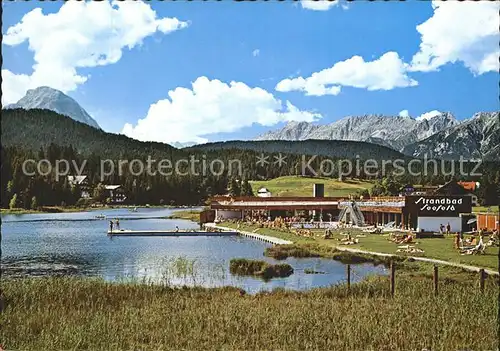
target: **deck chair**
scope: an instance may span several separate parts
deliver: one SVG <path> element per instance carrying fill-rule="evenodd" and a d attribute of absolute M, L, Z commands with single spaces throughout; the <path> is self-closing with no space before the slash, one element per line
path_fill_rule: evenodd
<path fill-rule="evenodd" d="M 485 248 L 485 246 L 481 238 L 479 242 L 475 247 L 474 247 L 465 251 L 465 254 L 470 254 L 468 255 L 475 254 L 484 254 Z"/>

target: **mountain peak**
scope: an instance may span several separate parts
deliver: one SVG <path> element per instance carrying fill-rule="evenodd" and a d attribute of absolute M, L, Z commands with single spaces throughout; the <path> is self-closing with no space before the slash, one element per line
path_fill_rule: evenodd
<path fill-rule="evenodd" d="M 101 129 L 97 123 L 73 98 L 56 89 L 46 86 L 41 86 L 34 89 L 29 89 L 24 97 L 20 99 L 17 103 L 7 106 L 7 108 L 37 109 L 47 109 L 69 117 L 76 121 L 86 124 L 98 129 Z"/>
<path fill-rule="evenodd" d="M 259 136 L 254 140 L 302 140 L 311 139 L 334 140 L 352 140 L 369 142 L 391 147 L 397 150 L 401 150 L 405 146 L 428 137 L 444 129 L 457 125 L 459 123 L 449 112 L 432 111 L 416 119 L 406 116 L 392 116 L 380 114 L 366 114 L 358 116 L 347 116 L 329 124 L 320 125 L 304 122 L 300 123 L 290 122 L 280 130 L 268 132 Z"/>

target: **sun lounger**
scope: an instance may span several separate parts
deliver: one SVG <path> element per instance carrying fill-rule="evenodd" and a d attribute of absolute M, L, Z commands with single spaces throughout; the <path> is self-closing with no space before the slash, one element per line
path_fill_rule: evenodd
<path fill-rule="evenodd" d="M 475 246 L 469 249 L 464 250 L 461 254 L 463 255 L 465 254 L 469 255 L 478 254 L 484 254 L 485 248 L 485 246 L 481 238 L 479 242 L 476 246 Z"/>
<path fill-rule="evenodd" d="M 353 245 L 359 243 L 359 240 L 357 239 L 353 239 L 355 240 L 341 242 L 340 245 Z"/>
<path fill-rule="evenodd" d="M 396 250 L 396 252 L 407 253 L 413 254 L 416 253 L 424 253 L 424 250 L 418 248 L 412 247 L 407 247 L 405 248 L 400 248 Z"/>

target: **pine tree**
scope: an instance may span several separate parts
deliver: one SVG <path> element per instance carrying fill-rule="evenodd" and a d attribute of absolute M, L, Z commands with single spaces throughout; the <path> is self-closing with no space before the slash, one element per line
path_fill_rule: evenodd
<path fill-rule="evenodd" d="M 235 178 L 233 178 L 230 185 L 229 192 L 230 196 L 237 197 L 241 195 L 241 190 L 240 186 L 238 182 Z"/>
<path fill-rule="evenodd" d="M 253 190 L 250 183 L 249 183 L 247 179 L 245 179 L 242 186 L 241 193 L 244 196 L 254 196 Z"/>
<path fill-rule="evenodd" d="M 9 207 L 10 209 L 14 209 L 18 207 L 18 205 L 17 194 L 14 194 L 9 203 Z"/>
<path fill-rule="evenodd" d="M 99 183 L 94 190 L 93 197 L 96 201 L 100 202 L 104 202 L 106 199 L 106 195 L 107 195 L 105 187 L 102 183 Z"/>
<path fill-rule="evenodd" d="M 7 186 L 7 195 L 9 195 L 9 196 L 13 193 L 14 189 L 14 184 L 13 180 L 9 180 L 11 181 L 8 181 Z"/>
<path fill-rule="evenodd" d="M 31 209 L 36 209 L 38 208 L 38 204 L 36 196 L 33 196 L 31 200 Z"/>

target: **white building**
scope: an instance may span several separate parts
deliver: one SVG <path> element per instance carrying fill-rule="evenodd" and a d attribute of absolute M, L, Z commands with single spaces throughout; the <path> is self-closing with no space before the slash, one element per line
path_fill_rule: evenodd
<path fill-rule="evenodd" d="M 77 186 L 77 184 L 80 188 L 81 194 L 81 198 L 87 199 L 91 197 L 89 184 L 88 177 L 85 175 L 79 175 L 77 176 L 69 176 L 67 177 L 68 183 L 72 186 Z"/>
<path fill-rule="evenodd" d="M 272 195 L 270 191 L 267 188 L 263 187 L 258 190 L 257 195 L 259 197 L 271 197 Z"/>
<path fill-rule="evenodd" d="M 108 194 L 107 197 L 110 198 L 111 202 L 114 203 L 121 203 L 125 201 L 127 197 L 125 195 L 123 188 L 119 185 L 105 185 L 105 188 Z"/>

